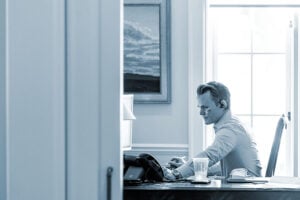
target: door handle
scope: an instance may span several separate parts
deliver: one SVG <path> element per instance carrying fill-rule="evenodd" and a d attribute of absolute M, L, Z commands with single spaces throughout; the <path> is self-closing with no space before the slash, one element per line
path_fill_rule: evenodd
<path fill-rule="evenodd" d="M 113 170 L 113 167 L 108 167 L 107 170 L 107 200 L 111 200 L 111 181 L 112 183 L 111 179 Z"/>

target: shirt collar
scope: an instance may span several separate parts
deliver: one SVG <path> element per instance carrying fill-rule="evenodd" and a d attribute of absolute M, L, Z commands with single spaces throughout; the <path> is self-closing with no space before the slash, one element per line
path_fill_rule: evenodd
<path fill-rule="evenodd" d="M 226 121 L 230 120 L 232 117 L 231 111 L 229 110 L 227 110 L 219 120 L 219 121 L 214 124 L 214 127 L 215 131 L 219 129 L 222 125 L 226 123 Z"/>

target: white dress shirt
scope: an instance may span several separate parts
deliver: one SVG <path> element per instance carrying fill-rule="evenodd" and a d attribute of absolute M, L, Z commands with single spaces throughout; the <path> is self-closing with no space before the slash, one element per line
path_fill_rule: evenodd
<path fill-rule="evenodd" d="M 196 157 L 209 157 L 209 167 L 213 168 L 212 166 L 220 161 L 221 171 L 221 175 L 228 177 L 231 171 L 236 168 L 246 168 L 251 176 L 261 176 L 261 166 L 260 161 L 258 157 L 258 152 L 255 143 L 246 129 L 240 121 L 232 115 L 229 109 L 214 126 L 215 134 L 215 138 L 212 144 L 206 149 L 202 152 L 200 152 Z M 175 170 L 180 172 L 183 177 L 187 177 L 193 175 L 194 173 L 192 160 L 189 161 Z"/>

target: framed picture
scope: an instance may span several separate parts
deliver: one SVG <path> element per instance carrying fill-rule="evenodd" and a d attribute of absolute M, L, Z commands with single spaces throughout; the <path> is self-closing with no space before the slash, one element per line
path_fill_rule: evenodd
<path fill-rule="evenodd" d="M 134 103 L 170 103 L 171 99 L 170 60 L 170 0 L 125 0 L 124 3 L 124 94 L 134 94 Z"/>

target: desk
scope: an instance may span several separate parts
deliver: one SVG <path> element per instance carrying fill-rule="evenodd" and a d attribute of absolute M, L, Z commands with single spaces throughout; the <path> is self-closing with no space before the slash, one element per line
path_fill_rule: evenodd
<path fill-rule="evenodd" d="M 145 183 L 135 186 L 124 186 L 124 200 L 194 200 L 270 200 L 300 200 L 300 184 L 284 183 L 275 183 L 273 182 L 256 184 L 252 183 L 228 183 L 224 180 L 212 180 L 211 184 L 192 184 L 189 182 L 183 182 Z"/>

